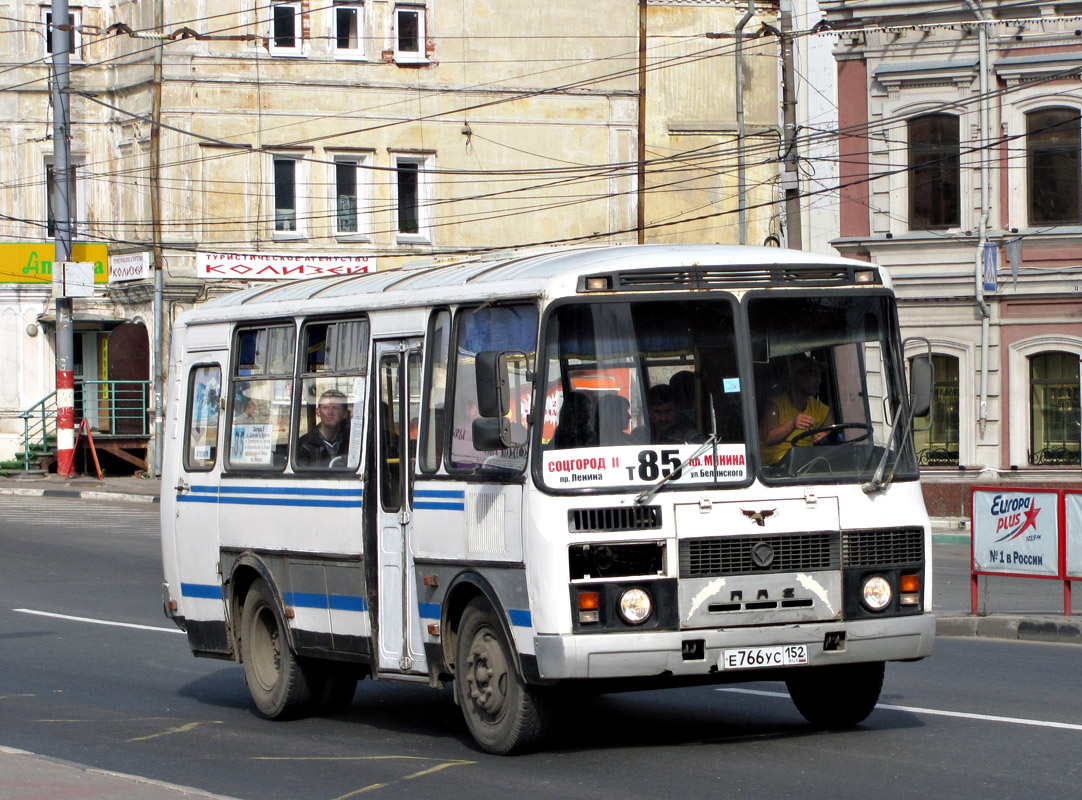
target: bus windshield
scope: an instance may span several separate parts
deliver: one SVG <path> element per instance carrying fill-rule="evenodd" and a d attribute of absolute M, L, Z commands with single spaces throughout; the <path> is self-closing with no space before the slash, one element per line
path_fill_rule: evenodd
<path fill-rule="evenodd" d="M 762 476 L 765 482 L 846 482 L 868 480 L 887 451 L 888 466 L 898 477 L 916 477 L 916 468 L 908 431 L 893 430 L 902 418 L 905 383 L 898 350 L 892 300 L 887 295 L 845 294 L 809 297 L 787 297 L 764 293 L 752 296 L 747 303 L 752 350 Z"/>
<path fill-rule="evenodd" d="M 755 452 L 765 483 L 827 483 L 868 481 L 886 452 L 891 472 L 906 478 L 917 475 L 908 435 L 892 436 L 903 405 L 904 387 L 891 299 L 883 294 L 855 293 L 808 297 L 767 293 L 752 294 L 742 308 L 730 295 L 715 295 L 712 299 L 571 303 L 558 306 L 549 317 L 544 345 L 544 413 L 538 471 L 547 489 L 639 489 L 668 476 L 667 487 L 744 484 L 749 477 L 747 457 Z M 741 336 L 750 336 L 751 374 L 742 374 L 737 355 Z M 738 323 L 741 308 L 747 309 L 747 326 Z"/>

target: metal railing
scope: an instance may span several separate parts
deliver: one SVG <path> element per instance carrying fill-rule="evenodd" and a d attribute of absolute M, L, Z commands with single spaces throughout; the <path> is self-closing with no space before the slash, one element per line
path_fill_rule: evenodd
<path fill-rule="evenodd" d="M 148 436 L 147 404 L 150 388 L 150 381 L 90 381 L 76 380 L 74 393 L 75 417 L 77 427 L 85 418 L 92 433 L 98 436 Z M 55 443 L 56 429 L 56 392 L 54 391 L 20 414 L 24 427 L 21 459 L 24 471 L 31 470 L 31 463 L 41 454 L 49 451 Z"/>

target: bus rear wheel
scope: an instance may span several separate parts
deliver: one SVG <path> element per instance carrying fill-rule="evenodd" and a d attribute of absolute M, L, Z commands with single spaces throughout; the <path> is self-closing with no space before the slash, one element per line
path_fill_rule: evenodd
<path fill-rule="evenodd" d="M 305 709 L 310 700 L 309 682 L 300 662 L 290 649 L 283 621 L 272 592 L 264 579 L 259 579 L 253 583 L 245 599 L 242 613 L 240 647 L 245 679 L 256 708 L 262 715 L 271 719 L 285 719 L 297 716 Z"/>
<path fill-rule="evenodd" d="M 791 698 L 802 716 L 814 726 L 826 729 L 842 729 L 857 725 L 869 716 L 879 699 L 884 677 L 884 662 L 874 662 L 805 669 L 796 669 L 785 682 Z"/>
<path fill-rule="evenodd" d="M 486 601 L 476 598 L 468 604 L 462 616 L 456 643 L 455 691 L 467 725 L 475 741 L 487 752 L 504 755 L 522 751 L 539 741 L 547 730 L 551 715 L 550 702 L 538 690 L 525 684 L 515 668 L 512 652 L 494 611 Z"/>

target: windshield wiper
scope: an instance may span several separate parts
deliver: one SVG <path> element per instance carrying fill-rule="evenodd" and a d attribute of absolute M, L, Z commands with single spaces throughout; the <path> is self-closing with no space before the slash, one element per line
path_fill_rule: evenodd
<path fill-rule="evenodd" d="M 902 456 L 902 449 L 911 432 L 914 417 L 912 411 L 913 407 L 911 403 L 907 403 L 903 413 L 903 419 L 899 420 L 892 431 L 883 454 L 870 481 L 862 485 L 862 490 L 867 494 L 884 490 L 892 481 Z M 899 438 L 901 432 L 899 447 L 897 455 L 889 473 L 885 474 L 887 461 L 894 449 L 895 443 Z"/>
<path fill-rule="evenodd" d="M 718 439 L 716 433 L 711 433 L 701 447 L 685 460 L 682 464 L 665 475 L 646 490 L 635 497 L 634 503 L 641 505 L 648 502 L 672 479 L 680 473 L 684 466 L 693 461 L 709 449 L 717 445 Z"/>

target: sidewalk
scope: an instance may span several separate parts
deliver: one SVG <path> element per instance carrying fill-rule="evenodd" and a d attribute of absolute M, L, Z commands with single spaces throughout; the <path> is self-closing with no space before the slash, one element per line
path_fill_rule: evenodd
<path fill-rule="evenodd" d="M 1057 600 L 1054 590 L 1059 582 L 1017 578 L 983 578 L 987 602 L 987 581 L 996 580 L 996 587 L 1010 586 L 1007 590 L 997 592 L 997 610 L 981 615 L 970 615 L 971 595 L 969 571 L 970 545 L 969 519 L 963 518 L 934 518 L 933 522 L 934 608 L 937 619 L 937 636 L 973 636 L 1082 645 L 1082 617 L 1076 609 L 1070 618 L 1063 615 L 1061 593 Z M 0 495 L 59 497 L 142 503 L 158 503 L 160 499 L 160 480 L 134 477 L 107 477 L 99 482 L 93 475 L 66 479 L 53 474 L 46 476 L 0 478 Z M 1074 605 L 1082 608 L 1082 595 Z"/>
<path fill-rule="evenodd" d="M 203 798 L 207 800 L 226 800 L 230 799 L 191 788 L 152 780 L 140 777 L 101 770 L 74 763 L 37 755 L 20 750 L 0 746 L 0 798 L 59 797 L 77 799 L 108 798 L 112 800 L 182 800 L 186 798 Z"/>

